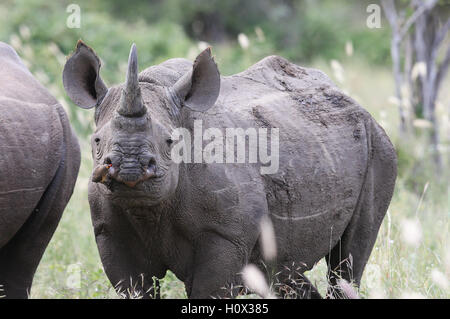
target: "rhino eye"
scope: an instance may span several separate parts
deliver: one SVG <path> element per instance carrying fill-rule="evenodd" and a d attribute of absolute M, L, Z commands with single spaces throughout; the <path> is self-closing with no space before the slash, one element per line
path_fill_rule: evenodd
<path fill-rule="evenodd" d="M 174 141 L 170 138 L 169 137 L 166 141 L 168 145 L 171 145 L 173 142 Z"/>
<path fill-rule="evenodd" d="M 96 147 L 94 147 L 97 158 L 100 159 L 103 155 L 103 150 L 101 146 L 100 148 L 99 142 L 100 144 L 100 139 L 101 138 L 98 137 L 94 138 L 94 140 L 95 144 L 96 142 Z"/>

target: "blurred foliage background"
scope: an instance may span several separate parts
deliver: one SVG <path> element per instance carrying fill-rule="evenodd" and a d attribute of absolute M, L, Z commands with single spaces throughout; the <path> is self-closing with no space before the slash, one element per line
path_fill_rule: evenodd
<path fill-rule="evenodd" d="M 449 225 L 449 130 L 450 82 L 447 76 L 439 96 L 436 111 L 440 125 L 443 165 L 438 173 L 433 165 L 428 142 L 429 127 L 427 121 L 416 121 L 412 134 L 406 137 L 398 133 L 399 115 L 393 99 L 394 85 L 391 70 L 390 43 L 391 30 L 382 13 L 381 28 L 369 29 L 365 23 L 368 17 L 367 6 L 378 1 L 310 0 L 208 0 L 130 0 L 126 1 L 84 0 L 73 1 L 3 0 L 0 4 L 0 40 L 12 45 L 39 81 L 46 86 L 65 108 L 80 139 L 83 160 L 75 192 L 38 269 L 31 295 L 38 298 L 103 298 L 116 296 L 102 269 L 94 239 L 87 200 L 87 185 L 92 167 L 90 155 L 89 136 L 94 129 L 93 112 L 78 109 L 66 96 L 62 86 L 62 71 L 66 58 L 73 50 L 78 39 L 82 39 L 96 51 L 103 63 L 101 74 L 108 86 L 124 81 L 128 52 L 133 41 L 138 45 L 140 70 L 173 57 L 194 58 L 206 46 L 211 45 L 222 76 L 240 72 L 267 55 L 278 54 L 302 66 L 319 68 L 328 74 L 341 88 L 364 106 L 385 129 L 395 145 L 399 156 L 399 175 L 393 201 L 386 217 L 364 278 L 361 293 L 364 297 L 449 297 L 450 254 Z M 182 284 L 169 272 L 162 284 L 162 297 L 185 297 Z M 66 22 L 71 13 L 66 10 L 71 3 L 79 5 L 81 12 L 81 28 L 68 28 Z M 326 289 L 325 265 L 321 263 L 309 274 L 323 293 Z M 67 281 L 72 275 L 67 270 L 69 265 L 76 265 L 82 282 L 75 286 Z M 418 242 L 407 238 L 412 234 L 418 238 Z M 442 1 L 442 7 L 448 9 L 448 1 Z"/>
<path fill-rule="evenodd" d="M 231 0 L 226 1 L 180 0 L 87 1 L 83 0 L 75 2 L 81 8 L 81 28 L 67 28 L 66 21 L 71 12 L 65 12 L 71 1 L 59 1 L 55 3 L 47 3 L 40 0 L 3 0 L 0 9 L 0 18 L 3 22 L 0 32 L 0 39 L 13 45 L 28 63 L 31 70 L 44 78 L 45 82 L 51 83 L 61 88 L 60 73 L 66 56 L 72 52 L 78 39 L 82 39 L 94 48 L 103 61 L 102 76 L 109 85 L 123 80 L 127 56 L 131 43 L 136 42 L 140 55 L 139 64 L 141 69 L 173 57 L 194 58 L 201 48 L 211 44 L 222 74 L 227 75 L 239 72 L 269 54 L 279 54 L 302 65 L 318 59 L 331 60 L 341 60 L 345 55 L 344 47 L 350 39 L 357 48 L 355 55 L 374 65 L 387 65 L 390 59 L 389 46 L 389 28 L 371 29 L 365 27 L 367 1 L 359 1 L 349 5 L 341 1 L 249 0 L 245 1 Z M 75 123 L 80 133 L 85 135 L 90 131 L 88 123 Z M 238 39 L 239 34 L 243 34 L 240 45 Z M 248 48 L 242 42 L 248 40 Z M 70 114 L 76 117 L 75 111 Z"/>

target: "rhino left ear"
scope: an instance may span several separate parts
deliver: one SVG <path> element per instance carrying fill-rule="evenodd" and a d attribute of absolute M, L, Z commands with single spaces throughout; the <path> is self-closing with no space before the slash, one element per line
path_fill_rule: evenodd
<path fill-rule="evenodd" d="M 211 54 L 211 49 L 207 48 L 197 56 L 192 69 L 179 79 L 173 86 L 174 91 L 178 97 L 182 102 L 182 104 L 195 111 L 205 112 L 215 104 L 220 90 L 220 74 Z"/>

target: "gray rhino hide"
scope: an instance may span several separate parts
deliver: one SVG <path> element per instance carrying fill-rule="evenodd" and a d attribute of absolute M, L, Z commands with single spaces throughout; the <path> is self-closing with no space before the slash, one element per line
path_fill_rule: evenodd
<path fill-rule="evenodd" d="M 312 268 L 319 260 L 325 257 L 329 265 L 331 285 L 336 283 L 336 273 L 346 279 L 359 283 L 393 192 L 396 175 L 396 152 L 384 131 L 366 111 L 353 100 L 345 95 L 320 71 L 300 67 L 276 56 L 269 56 L 240 74 L 221 77 L 220 94 L 214 106 L 204 113 L 182 108 L 177 123 L 169 121 L 167 114 L 178 109 L 159 92 L 159 102 L 155 104 L 155 92 L 157 88 L 173 86 L 177 80 L 192 68 L 192 63 L 183 59 L 172 59 L 142 71 L 139 78 L 143 98 L 151 118 L 171 129 L 179 125 L 192 129 L 194 119 L 203 119 L 203 128 L 250 127 L 280 128 L 280 165 L 277 173 L 270 175 L 260 175 L 259 164 L 180 164 L 178 184 L 174 195 L 153 206 L 141 205 L 132 190 L 116 198 L 114 192 L 108 192 L 103 184 L 89 182 L 89 198 L 97 242 L 105 270 L 113 285 L 122 293 L 131 287 L 144 292 L 151 290 L 152 276 L 162 278 L 169 269 L 185 283 L 188 296 L 194 298 L 226 295 L 228 290 L 221 288 L 242 283 L 238 274 L 246 263 L 255 263 L 263 269 L 259 242 L 261 217 L 269 216 L 274 226 L 278 250 L 275 271 L 281 271 L 278 281 L 290 285 L 284 265 L 300 273 Z M 121 86 L 111 88 L 102 104 L 96 109 L 97 133 L 110 121 L 119 103 Z M 304 276 L 298 275 L 308 288 L 301 293 L 307 297 L 320 297 Z M 94 166 L 102 163 L 94 154 Z"/>
<path fill-rule="evenodd" d="M 0 42 L 0 285 L 3 290 L 0 294 L 9 298 L 26 298 L 29 292 L 34 274 L 43 253 L 55 230 L 64 209 L 72 193 L 78 172 L 80 161 L 80 152 L 78 142 L 69 124 L 66 113 L 54 97 L 40 84 L 32 76 L 13 49 L 6 44 Z"/>

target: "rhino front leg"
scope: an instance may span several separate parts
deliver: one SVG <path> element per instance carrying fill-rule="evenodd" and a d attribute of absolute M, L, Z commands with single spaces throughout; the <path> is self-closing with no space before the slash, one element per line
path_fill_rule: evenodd
<path fill-rule="evenodd" d="M 215 233 L 209 232 L 205 232 L 198 237 L 196 241 L 193 271 L 191 279 L 186 285 L 188 297 L 195 299 L 236 296 L 240 289 L 238 286 L 241 284 L 240 273 L 247 262 L 247 255 L 244 247 L 239 247 L 238 244 L 232 242 Z"/>
<path fill-rule="evenodd" d="M 285 273 L 286 267 L 278 272 L 279 274 L 279 282 L 274 285 L 275 292 L 278 294 L 281 299 L 290 299 L 294 298 L 299 299 L 322 299 L 322 297 L 317 289 L 304 274 L 300 274 L 295 272 L 290 274 L 291 275 Z"/>
<path fill-rule="evenodd" d="M 142 298 L 146 299 L 153 298 L 159 298 L 158 279 L 154 285 L 153 276 L 160 278 L 165 274 L 159 275 L 147 254 L 147 250 L 122 210 L 104 203 L 99 202 L 91 202 L 91 209 L 97 246 L 105 272 L 112 285 L 118 294 L 124 298 Z"/>
<path fill-rule="evenodd" d="M 110 235 L 107 231 L 96 234 L 96 240 L 104 269 L 107 276 L 117 293 L 123 298 L 138 299 L 142 298 L 146 299 L 159 297 L 158 280 L 154 286 L 153 279 L 154 274 L 148 271 L 147 262 L 141 256 L 134 254 L 134 250 L 126 244 L 133 241 L 125 242 L 124 237 L 119 238 Z"/>

